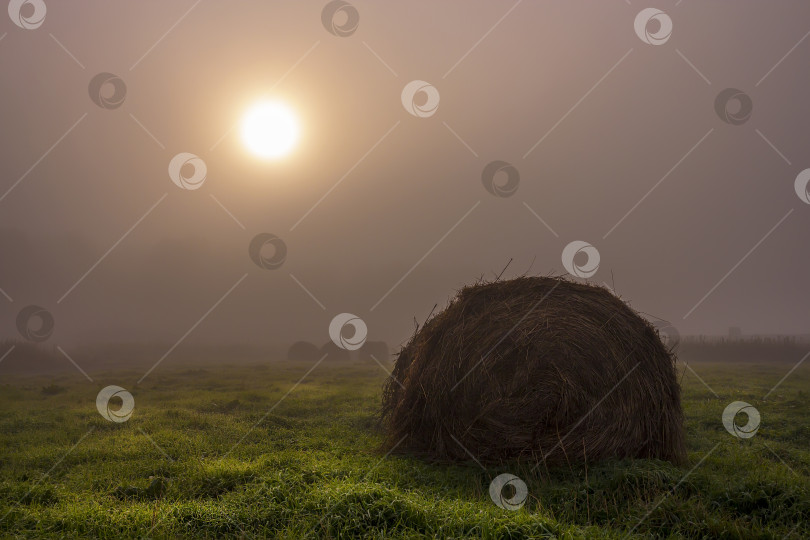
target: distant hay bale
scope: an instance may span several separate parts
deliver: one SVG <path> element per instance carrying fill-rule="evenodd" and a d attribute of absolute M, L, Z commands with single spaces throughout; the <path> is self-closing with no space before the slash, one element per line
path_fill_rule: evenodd
<path fill-rule="evenodd" d="M 382 418 L 386 433 L 385 448 L 438 460 L 469 460 L 471 455 L 481 462 L 498 462 L 513 458 L 528 458 L 552 464 L 613 458 L 656 458 L 682 464 L 685 459 L 683 421 L 674 355 L 663 344 L 653 326 L 606 289 L 555 277 L 525 277 L 464 287 L 448 306 L 418 329 L 398 355 L 392 374 L 384 386 Z"/>
<path fill-rule="evenodd" d="M 318 359 L 326 355 L 325 362 L 349 362 L 351 359 L 351 355 L 350 351 L 340 348 L 334 342 L 330 341 L 324 344 L 320 349 Z"/>
<path fill-rule="evenodd" d="M 322 354 L 317 346 L 310 342 L 304 341 L 299 341 L 292 344 L 288 350 L 287 355 L 288 360 L 299 362 L 316 362 L 322 355 Z"/>
<path fill-rule="evenodd" d="M 387 343 L 383 341 L 367 341 L 358 351 L 358 356 L 361 361 L 369 361 L 374 362 L 375 360 L 381 363 L 390 364 L 389 349 Z"/>

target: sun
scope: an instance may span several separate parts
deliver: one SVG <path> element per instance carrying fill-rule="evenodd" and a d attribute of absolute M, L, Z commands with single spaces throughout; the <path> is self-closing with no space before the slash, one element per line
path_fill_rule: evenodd
<path fill-rule="evenodd" d="M 280 102 L 259 102 L 251 107 L 244 115 L 241 126 L 241 133 L 243 142 L 250 151 L 263 158 L 279 158 L 290 153 L 298 141 L 299 133 L 299 125 L 293 110 L 285 104 Z"/>

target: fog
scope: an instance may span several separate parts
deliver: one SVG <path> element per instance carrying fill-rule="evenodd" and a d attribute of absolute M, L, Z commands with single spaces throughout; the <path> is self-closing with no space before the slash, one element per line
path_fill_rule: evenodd
<path fill-rule="evenodd" d="M 54 327 L 47 343 L 69 345 L 104 342 L 283 345 L 302 339 L 324 344 L 332 317 L 351 312 L 367 323 L 369 339 L 399 345 L 438 303 L 440 309 L 466 282 L 525 274 L 566 274 L 560 254 L 571 241 L 582 240 L 597 248 L 601 263 L 590 281 L 612 287 L 638 311 L 672 322 L 682 334 L 722 334 L 735 325 L 750 333 L 807 334 L 810 206 L 798 195 L 793 181 L 809 166 L 810 6 L 805 2 L 659 2 L 674 28 L 664 44 L 645 43 L 633 29 L 641 4 L 620 2 L 352 1 L 360 22 L 349 36 L 332 35 L 321 21 L 325 2 L 172 2 L 48 2 L 46 20 L 36 29 L 25 29 L 0 16 L 0 119 L 0 160 L 0 337 L 18 337 L 15 321 L 22 307 L 39 304 L 53 314 Z M 248 153 L 235 128 L 246 108 L 264 96 L 287 102 L 300 118 L 302 136 L 292 155 L 268 162 Z M 200 189 L 182 190 L 168 176 L 169 161 L 182 151 L 203 159 L 208 172 Z M 427 81 L 441 96 L 435 113 L 415 117 L 403 105 L 402 90 L 412 80 Z M 263 269 L 248 256 L 251 240 L 261 232 L 276 235 L 288 248 L 282 265 Z M 118 76 L 127 87 L 122 105 L 105 109 L 90 99 L 88 84 L 104 71 Z M 520 177 L 514 194 L 495 196 L 485 188 L 481 172 L 496 159 L 512 165 Z M 735 125 L 721 119 L 714 102 L 725 88 L 738 88 L 753 104 L 752 114 Z"/>

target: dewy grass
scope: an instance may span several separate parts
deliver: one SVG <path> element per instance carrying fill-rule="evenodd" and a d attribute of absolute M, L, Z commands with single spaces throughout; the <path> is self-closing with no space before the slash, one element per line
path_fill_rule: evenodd
<path fill-rule="evenodd" d="M 196 369 L 175 368 L 135 386 L 129 373 L 94 373 L 95 385 L 77 377 L 16 379 L 3 385 L 0 397 L 0 537 L 84 537 L 109 538 L 134 537 L 413 538 L 417 537 L 550 538 L 622 538 L 632 530 L 632 537 L 727 537 L 798 538 L 810 536 L 810 428 L 805 415 L 810 407 L 807 369 L 798 369 L 765 401 L 760 400 L 790 367 L 782 364 L 742 370 L 731 364 L 699 364 L 691 366 L 721 395 L 717 399 L 690 371 L 681 371 L 688 463 L 680 467 L 660 460 L 637 459 L 542 467 L 531 473 L 532 463 L 512 462 L 483 469 L 472 461 L 446 465 L 428 463 L 406 455 L 384 455 L 376 451 L 382 440 L 377 416 L 385 373 L 373 362 L 321 366 L 265 416 L 310 366 L 293 364 Z M 106 384 L 121 384 L 132 392 L 136 405 L 130 421 L 118 424 L 106 421 L 95 409 L 95 394 Z M 754 437 L 742 440 L 727 433 L 720 419 L 725 406 L 738 399 L 754 404 L 762 414 L 762 425 Z M 526 482 L 529 496 L 521 510 L 511 511 L 495 506 L 488 493 L 490 480 L 508 471 Z M 56 393 L 41 391 L 52 383 L 65 389 Z"/>

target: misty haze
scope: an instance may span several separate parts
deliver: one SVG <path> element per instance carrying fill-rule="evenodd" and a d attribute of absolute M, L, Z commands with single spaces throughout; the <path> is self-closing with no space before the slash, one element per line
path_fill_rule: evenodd
<path fill-rule="evenodd" d="M 0 24 L 0 158 L 3 164 L 0 185 L 0 534 L 13 537 L 484 538 L 807 537 L 810 533 L 810 434 L 804 414 L 810 406 L 810 303 L 806 294 L 810 221 L 810 69 L 810 6 L 805 2 L 551 2 L 322 0 L 130 2 L 11 0 Z"/>

